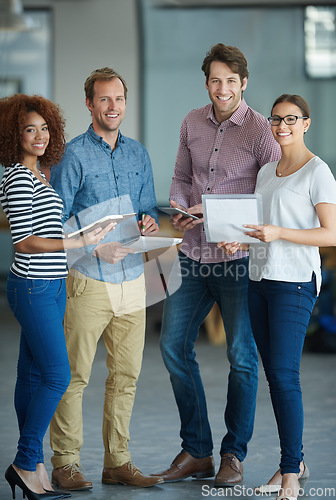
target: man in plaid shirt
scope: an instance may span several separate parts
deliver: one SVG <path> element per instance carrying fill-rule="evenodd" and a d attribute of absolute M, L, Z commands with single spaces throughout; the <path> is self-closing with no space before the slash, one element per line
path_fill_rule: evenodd
<path fill-rule="evenodd" d="M 215 486 L 228 486 L 240 483 L 243 478 L 243 461 L 247 452 L 247 444 L 252 437 L 258 379 L 258 356 L 250 325 L 247 300 L 248 272 L 248 253 L 239 251 L 229 257 L 213 243 L 207 243 L 203 226 L 202 194 L 227 194 L 254 193 L 257 171 L 265 164 L 280 158 L 280 148 L 274 140 L 267 119 L 248 106 L 242 96 L 247 84 L 248 73 L 246 58 L 236 47 L 217 44 L 206 55 L 202 66 L 206 79 L 206 85 L 211 103 L 204 107 L 191 111 L 184 119 L 181 128 L 179 146 L 170 194 L 171 205 L 202 217 L 197 221 L 177 215 L 173 219 L 173 226 L 184 231 L 184 237 L 179 256 L 172 273 L 164 306 L 161 340 L 161 349 L 164 361 L 169 373 L 181 421 L 182 450 L 168 469 L 158 474 L 167 482 L 181 480 L 188 477 L 201 478 L 215 476 L 212 435 L 208 419 L 205 395 L 194 348 L 200 326 L 215 303 L 219 306 L 224 323 L 227 340 L 227 354 L 230 365 L 225 413 L 226 432 L 221 443 L 221 464 L 215 479 Z M 175 293 L 169 296 L 169 286 L 174 287 L 179 279 L 182 284 Z"/>

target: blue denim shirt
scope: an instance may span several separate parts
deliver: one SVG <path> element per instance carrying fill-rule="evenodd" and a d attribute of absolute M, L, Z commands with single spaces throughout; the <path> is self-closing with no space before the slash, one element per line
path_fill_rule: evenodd
<path fill-rule="evenodd" d="M 94 131 L 91 124 L 86 132 L 78 136 L 67 144 L 65 153 L 60 164 L 52 168 L 50 182 L 63 201 L 64 207 L 63 223 L 67 221 L 72 229 L 88 224 L 106 215 L 129 213 L 135 212 L 139 221 L 142 213 L 149 214 L 158 222 L 158 212 L 155 195 L 152 169 L 149 155 L 142 144 L 119 133 L 116 146 L 114 150 L 99 136 Z M 142 254 L 130 254 L 121 261 L 113 265 L 91 255 L 95 247 L 91 246 L 68 253 L 71 266 L 93 279 L 115 283 L 136 279 L 143 271 L 143 263 Z M 102 242 L 120 241 L 121 233 L 131 235 L 138 232 L 135 218 L 118 225 L 116 229 L 108 234 Z M 72 222 L 76 219 L 77 225 Z"/>

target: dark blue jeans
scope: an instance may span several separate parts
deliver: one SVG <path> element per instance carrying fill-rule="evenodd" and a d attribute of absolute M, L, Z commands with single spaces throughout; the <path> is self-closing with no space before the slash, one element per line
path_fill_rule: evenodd
<path fill-rule="evenodd" d="M 310 282 L 295 283 L 267 280 L 263 279 L 259 282 L 249 281 L 249 306 L 252 329 L 260 353 L 269 387 L 280 440 L 281 456 L 280 466 L 282 474 L 299 472 L 299 465 L 302 460 L 303 409 L 302 396 L 300 384 L 300 363 L 305 336 L 309 321 L 316 299 L 316 285 L 315 278 Z"/>
<path fill-rule="evenodd" d="M 227 402 L 224 416 L 227 432 L 222 441 L 220 454 L 233 453 L 242 461 L 247 454 L 247 443 L 251 438 L 253 430 L 258 379 L 258 356 L 250 325 L 247 298 L 248 276 L 248 259 L 241 259 L 227 263 L 201 264 L 188 258 L 180 253 L 170 277 L 168 289 L 175 289 L 180 285 L 176 292 L 165 298 L 160 346 L 163 358 L 169 373 L 181 420 L 181 428 L 182 448 L 196 458 L 202 458 L 212 455 L 213 443 L 207 412 L 206 399 L 194 348 L 194 344 L 199 334 L 199 328 L 216 301 L 219 306 L 225 327 L 227 341 L 227 354 L 230 365 L 227 393 Z M 218 379 L 218 384 L 223 385 L 220 367 L 214 366 L 214 376 Z"/>
<path fill-rule="evenodd" d="M 21 326 L 21 334 L 15 393 L 15 407 L 17 415 L 20 434 L 17 453 L 14 462 L 17 467 L 30 471 L 35 471 L 37 463 L 43 462 L 43 438 L 59 402 L 67 388 L 71 377 L 62 323 L 64 315 L 66 301 L 65 280 L 23 279 L 10 272 L 7 282 L 7 296 L 10 307 Z"/>

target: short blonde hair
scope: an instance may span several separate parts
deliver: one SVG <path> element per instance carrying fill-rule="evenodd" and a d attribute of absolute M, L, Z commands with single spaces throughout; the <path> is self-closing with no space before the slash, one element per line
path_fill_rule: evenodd
<path fill-rule="evenodd" d="M 127 101 L 127 86 L 125 81 L 123 77 L 118 73 L 111 68 L 107 67 L 102 68 L 94 70 L 86 80 L 84 84 L 85 97 L 92 103 L 94 95 L 94 85 L 95 81 L 99 80 L 106 81 L 112 80 L 114 78 L 118 78 L 121 82 L 124 88 L 124 96 Z"/>

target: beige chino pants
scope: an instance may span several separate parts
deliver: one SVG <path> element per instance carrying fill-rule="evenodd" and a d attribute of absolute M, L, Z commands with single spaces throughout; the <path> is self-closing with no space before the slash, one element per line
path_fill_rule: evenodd
<path fill-rule="evenodd" d="M 67 304 L 64 322 L 64 327 L 71 372 L 71 382 L 58 407 L 50 425 L 50 441 L 54 454 L 51 461 L 55 469 L 71 463 L 80 464 L 80 452 L 83 442 L 82 398 L 84 389 L 88 384 L 99 338 L 103 336 L 107 352 L 106 362 L 109 374 L 106 383 L 102 432 L 105 451 L 104 467 L 118 467 L 129 461 L 130 457 L 128 449 L 130 421 L 136 389 L 136 384 L 141 368 L 145 331 L 145 282 L 143 274 L 138 279 L 117 284 L 101 282 L 89 278 L 73 269 L 67 279 Z"/>

